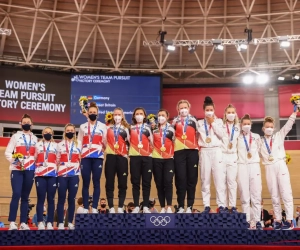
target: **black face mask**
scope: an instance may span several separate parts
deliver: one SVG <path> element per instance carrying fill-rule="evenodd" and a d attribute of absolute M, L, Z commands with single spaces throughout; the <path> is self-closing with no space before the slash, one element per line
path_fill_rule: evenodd
<path fill-rule="evenodd" d="M 31 125 L 29 124 L 24 124 L 23 123 L 22 128 L 24 131 L 29 131 L 31 129 Z"/>
<path fill-rule="evenodd" d="M 91 114 L 90 113 L 89 118 L 91 121 L 95 121 L 97 119 L 97 115 L 95 114 Z"/>
<path fill-rule="evenodd" d="M 106 206 L 106 204 L 101 204 L 101 208 L 105 208 Z"/>
<path fill-rule="evenodd" d="M 74 133 L 73 132 L 69 132 L 65 134 L 68 139 L 72 139 L 74 135 Z"/>
<path fill-rule="evenodd" d="M 50 141 L 52 138 L 52 134 L 46 133 L 48 134 L 44 134 L 43 136 L 46 141 Z"/>

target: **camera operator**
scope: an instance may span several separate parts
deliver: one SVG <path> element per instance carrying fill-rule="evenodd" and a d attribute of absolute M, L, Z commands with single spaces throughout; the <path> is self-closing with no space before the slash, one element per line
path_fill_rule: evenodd
<path fill-rule="evenodd" d="M 28 198 L 28 203 L 27 218 L 27 224 L 30 228 L 31 226 L 32 228 L 33 224 L 36 224 L 37 226 L 37 222 L 35 223 L 34 220 L 34 216 L 32 220 L 31 221 L 30 214 L 30 213 L 34 206 L 35 208 L 35 205 L 34 204 L 30 204 L 31 200 L 29 199 Z"/>
<path fill-rule="evenodd" d="M 135 207 L 133 202 L 129 202 L 127 206 L 127 213 L 132 213 L 132 212 Z"/>
<path fill-rule="evenodd" d="M 106 199 L 102 198 L 100 200 L 100 209 L 99 207 L 98 212 L 102 214 L 106 214 L 109 213 L 109 209 L 106 208 Z"/>
<path fill-rule="evenodd" d="M 156 203 L 156 200 L 154 198 L 150 198 L 152 199 L 149 199 L 149 209 L 151 213 L 158 213 L 158 210 L 154 207 Z"/>

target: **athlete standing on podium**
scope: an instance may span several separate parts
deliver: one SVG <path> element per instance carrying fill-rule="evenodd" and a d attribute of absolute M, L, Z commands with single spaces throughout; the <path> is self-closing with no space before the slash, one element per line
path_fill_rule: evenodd
<path fill-rule="evenodd" d="M 97 121 L 99 111 L 97 106 L 95 102 L 91 102 L 88 108 L 87 112 L 88 122 L 81 125 L 79 131 L 78 136 L 78 140 L 82 141 L 81 162 L 81 173 L 83 182 L 82 191 L 84 210 L 85 213 L 88 213 L 89 209 L 89 189 L 91 177 L 92 174 L 92 178 L 94 189 L 93 196 L 92 213 L 98 213 L 97 209 L 100 196 L 100 180 L 103 167 L 104 152 L 104 148 L 106 144 L 106 140 L 107 128 L 105 124 Z"/>
<path fill-rule="evenodd" d="M 192 207 L 194 203 L 195 197 L 196 186 L 198 178 L 198 167 L 199 155 L 198 157 L 199 150 L 197 142 L 197 138 L 198 124 L 196 118 L 189 114 L 191 106 L 187 100 L 180 100 L 177 105 L 177 110 L 179 115 L 173 119 L 173 124 L 175 131 L 175 148 L 174 157 L 175 179 L 175 183 L 177 196 L 178 208 L 178 213 L 184 213 L 184 201 L 187 194 L 187 206 L 186 213 L 192 213 Z"/>

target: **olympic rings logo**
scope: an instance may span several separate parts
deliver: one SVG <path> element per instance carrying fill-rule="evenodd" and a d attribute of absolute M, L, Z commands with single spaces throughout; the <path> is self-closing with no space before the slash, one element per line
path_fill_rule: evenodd
<path fill-rule="evenodd" d="M 150 222 L 155 226 L 165 226 L 169 223 L 171 222 L 171 218 L 168 216 L 164 216 L 166 217 L 161 216 L 155 217 L 157 216 L 151 216 L 150 218 Z"/>

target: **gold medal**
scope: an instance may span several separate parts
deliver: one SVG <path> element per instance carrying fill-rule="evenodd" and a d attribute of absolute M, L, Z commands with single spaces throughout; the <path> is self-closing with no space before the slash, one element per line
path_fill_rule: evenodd
<path fill-rule="evenodd" d="M 183 134 L 181 138 L 184 140 L 188 139 L 187 138 L 187 135 L 185 134 Z"/>
<path fill-rule="evenodd" d="M 163 152 L 167 151 L 165 150 L 167 149 L 163 146 L 159 149 Z"/>
<path fill-rule="evenodd" d="M 269 161 L 273 161 L 274 159 L 274 158 L 271 154 L 268 159 Z"/>
<path fill-rule="evenodd" d="M 115 149 L 119 149 L 119 144 L 116 143 L 114 146 Z"/>
<path fill-rule="evenodd" d="M 253 156 L 252 155 L 249 151 L 247 154 L 247 158 L 249 159 Z"/>
<path fill-rule="evenodd" d="M 205 141 L 207 142 L 205 143 L 210 143 L 211 142 L 211 138 L 207 137 Z"/>
<path fill-rule="evenodd" d="M 232 149 L 233 145 L 231 142 L 228 144 L 228 149 Z"/>
<path fill-rule="evenodd" d="M 143 144 L 141 143 L 139 143 L 138 146 L 139 149 L 142 149 L 143 148 Z"/>

